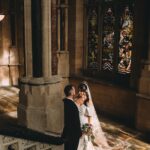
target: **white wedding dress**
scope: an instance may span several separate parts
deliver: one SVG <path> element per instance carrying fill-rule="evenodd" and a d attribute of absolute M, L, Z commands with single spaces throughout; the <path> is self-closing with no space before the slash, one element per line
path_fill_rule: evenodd
<path fill-rule="evenodd" d="M 90 141 L 92 140 L 88 140 L 88 136 L 86 135 L 82 135 L 82 136 L 79 141 L 78 149 L 76 150 L 111 150 L 110 146 L 108 144 L 105 136 L 103 131 L 102 130 L 101 126 L 99 121 L 94 107 L 93 102 L 92 103 L 90 106 L 86 106 L 83 104 L 82 106 L 78 107 L 79 111 L 79 112 L 81 127 L 81 129 L 83 125 L 87 123 L 88 123 L 88 117 L 86 116 L 90 116 L 91 120 L 91 123 L 93 127 L 93 134 L 95 138 L 94 141 L 98 146 L 94 146 L 92 142 Z M 87 91 L 88 93 L 90 99 L 91 97 L 91 95 L 88 85 L 86 84 L 87 88 L 88 87 Z"/>

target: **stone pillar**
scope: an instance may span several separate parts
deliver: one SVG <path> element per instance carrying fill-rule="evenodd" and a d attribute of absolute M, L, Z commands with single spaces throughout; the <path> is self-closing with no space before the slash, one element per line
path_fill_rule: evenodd
<path fill-rule="evenodd" d="M 137 95 L 137 108 L 136 125 L 138 129 L 145 131 L 150 131 L 150 99 L 150 21 L 148 17 L 149 17 L 150 13 L 150 11 L 148 7 L 145 8 L 147 8 L 145 17 L 147 17 L 147 21 L 148 35 L 148 58 L 145 62 L 144 60 L 144 67 L 141 73 L 141 76 L 139 80 L 139 93 Z M 147 44 L 146 41 L 145 44 Z M 146 6 L 146 3 L 145 4 Z"/>
<path fill-rule="evenodd" d="M 29 128 L 42 132 L 47 132 L 57 133 L 57 134 L 62 132 L 63 126 L 63 118 L 64 120 L 63 113 L 62 91 L 63 91 L 62 85 L 62 81 L 61 77 L 57 76 L 52 76 L 49 80 L 42 78 L 31 78 L 31 79 L 27 81 L 22 79 L 20 81 L 21 85 L 20 86 L 20 92 L 19 97 L 20 97 L 18 109 L 18 116 L 19 124 L 20 124 Z"/>
<path fill-rule="evenodd" d="M 25 76 L 28 77 L 32 77 L 33 72 L 32 61 L 32 34 L 31 19 L 31 1 L 29 0 L 24 0 L 24 28 L 25 32 L 24 30 L 25 38 Z"/>
<path fill-rule="evenodd" d="M 53 23 L 51 15 L 51 8 L 52 2 L 49 0 L 41 0 L 41 4 L 42 18 L 41 22 L 42 32 L 41 42 L 42 44 L 42 68 L 43 76 L 38 78 L 32 77 L 26 78 L 28 77 L 24 77 L 20 79 L 20 93 L 19 95 L 20 99 L 18 109 L 18 118 L 19 124 L 38 131 L 43 132 L 61 133 L 63 128 L 63 119 L 64 121 L 63 113 L 63 109 L 62 94 L 63 90 L 62 85 L 62 80 L 61 76 L 57 75 L 52 75 L 52 61 L 51 57 L 52 49 L 56 46 L 56 42 L 53 43 L 53 48 L 51 45 L 52 41 L 56 40 L 56 38 L 54 35 L 54 39 L 51 38 L 54 33 L 56 26 L 53 26 L 53 32 L 51 32 L 51 27 Z M 29 6 L 31 10 L 31 4 L 31 2 Z M 29 3 L 30 0 L 25 0 Z M 26 33 L 25 36 L 26 36 L 30 33 Z M 29 22 L 25 22 L 26 25 Z M 30 18 L 31 16 L 31 11 L 30 12 Z M 32 64 L 32 61 L 29 63 Z M 29 29 L 28 31 L 25 32 L 29 32 Z M 55 14 L 54 17 L 56 17 Z M 32 48 L 31 51 L 32 53 Z"/>
<path fill-rule="evenodd" d="M 69 21 L 70 19 L 69 24 L 69 44 L 70 58 L 70 74 L 73 75 L 80 75 L 82 67 L 83 67 L 83 59 L 84 41 L 84 37 L 83 32 L 84 34 L 84 27 L 83 29 L 84 23 L 84 1 L 78 0 L 74 1 L 69 1 Z"/>
<path fill-rule="evenodd" d="M 52 75 L 51 64 L 51 0 L 43 0 L 42 3 L 42 29 L 43 33 L 42 31 L 43 45 L 42 43 L 43 54 L 42 58 L 43 62 L 43 74 L 44 78 L 50 77 Z"/>
<path fill-rule="evenodd" d="M 18 123 L 29 128 L 31 128 L 35 130 L 42 131 L 45 127 L 45 121 L 46 123 L 45 117 L 43 96 L 44 87 L 42 86 L 44 83 L 43 79 L 41 78 L 33 78 L 33 65 L 32 54 L 33 56 L 32 49 L 32 24 L 32 17 L 31 6 L 32 8 L 31 1 L 29 0 L 24 0 L 24 11 L 25 39 L 25 63 L 26 69 L 25 76 L 20 79 L 20 89 L 19 96 L 18 115 Z M 36 123 L 36 127 L 35 125 Z"/>

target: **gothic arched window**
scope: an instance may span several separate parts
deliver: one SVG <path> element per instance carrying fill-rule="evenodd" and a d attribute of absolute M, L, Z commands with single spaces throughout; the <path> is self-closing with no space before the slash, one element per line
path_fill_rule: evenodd
<path fill-rule="evenodd" d="M 124 80 L 125 84 L 128 80 L 128 84 L 132 71 L 132 56 L 133 52 L 134 20 L 134 0 L 102 0 L 104 1 L 98 0 L 87 0 L 87 5 L 86 10 L 87 20 L 86 24 L 87 30 L 87 34 L 86 63 L 86 67 L 85 72 L 93 76 L 109 79 L 112 81 L 117 81 L 119 82 Z"/>

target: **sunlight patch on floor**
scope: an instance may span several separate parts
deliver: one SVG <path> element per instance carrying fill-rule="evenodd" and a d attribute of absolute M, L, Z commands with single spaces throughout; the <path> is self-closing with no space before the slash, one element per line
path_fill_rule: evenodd
<path fill-rule="evenodd" d="M 1 115 L 3 113 L 7 113 L 12 112 L 17 110 L 17 108 L 19 101 L 18 92 L 19 94 L 19 89 L 15 87 L 1 87 L 0 90 L 0 111 Z"/>

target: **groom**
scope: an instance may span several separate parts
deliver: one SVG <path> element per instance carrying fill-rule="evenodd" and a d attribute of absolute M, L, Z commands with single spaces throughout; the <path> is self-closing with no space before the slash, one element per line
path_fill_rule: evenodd
<path fill-rule="evenodd" d="M 73 100 L 73 99 L 75 95 L 75 89 L 73 85 L 67 85 L 64 90 L 64 92 L 66 96 L 67 97 L 63 99 L 64 105 L 64 128 L 62 136 L 63 140 L 64 138 L 65 144 L 65 150 L 77 150 L 78 145 L 79 141 L 80 138 L 82 134 L 80 124 L 79 116 L 79 112 L 77 107 Z"/>

